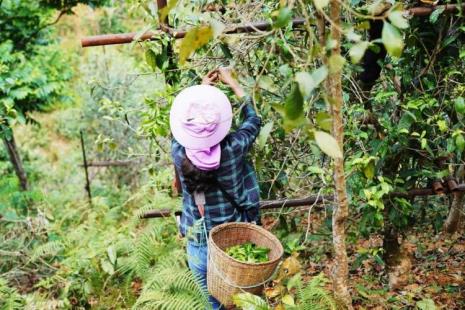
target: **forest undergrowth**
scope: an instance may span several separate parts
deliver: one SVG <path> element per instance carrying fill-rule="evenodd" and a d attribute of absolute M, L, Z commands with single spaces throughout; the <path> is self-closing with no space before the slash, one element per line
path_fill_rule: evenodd
<path fill-rule="evenodd" d="M 174 95 L 186 86 L 198 83 L 207 71 L 223 66 L 233 66 L 238 79 L 253 96 L 264 125 L 251 155 L 258 176 L 262 199 L 300 198 L 318 193 L 326 197 L 334 195 L 332 117 L 327 108 L 333 104 L 323 87 L 328 76 L 343 69 L 344 148 L 349 214 L 346 237 L 349 266 L 349 288 L 355 309 L 465 309 L 465 239 L 462 226 L 453 235 L 442 232 L 453 202 L 460 213 L 464 202 L 443 194 L 426 198 L 391 199 L 390 194 L 416 188 L 429 188 L 433 182 L 445 183 L 451 176 L 462 182 L 465 111 L 464 63 L 465 54 L 463 17 L 436 13 L 432 17 L 405 19 L 396 5 L 381 19 L 371 20 L 354 15 L 344 12 L 342 54 L 328 59 L 333 41 L 322 43 L 331 31 L 318 11 L 327 12 L 329 1 L 302 1 L 232 2 L 220 13 L 204 9 L 203 2 L 193 1 L 172 7 L 168 17 L 173 27 L 196 33 L 201 29 L 209 34 L 208 44 L 199 46 L 165 36 L 146 42 L 81 49 L 77 38 L 98 34 L 156 30 L 161 17 L 151 1 L 125 0 L 99 1 L 83 1 L 67 16 L 27 1 L 0 1 L 1 13 L 14 19 L 17 11 L 4 8 L 1 3 L 21 3 L 20 13 L 36 12 L 46 23 L 59 16 L 59 22 L 43 34 L 49 49 L 43 49 L 39 39 L 34 55 L 26 49 L 11 53 L 16 34 L 35 35 L 29 25 L 7 34 L 1 45 L 0 62 L 20 77 L 9 93 L 16 110 L 7 105 L 7 132 L 15 137 L 30 189 L 22 190 L 4 147 L 0 147 L 0 309 L 204 309 L 208 306 L 205 293 L 186 266 L 185 241 L 178 235 L 175 218 L 139 219 L 140 214 L 153 209 L 180 209 L 181 201 L 172 191 L 173 169 L 170 157 L 169 110 Z M 338 309 L 331 280 L 335 263 L 332 233 L 333 203 L 327 201 L 309 208 L 268 210 L 263 215 L 264 226 L 279 237 L 286 251 L 282 272 L 265 288 L 262 298 L 249 295 L 235 296 L 239 308 L 250 310 Z M 259 34 L 224 34 L 225 24 L 255 20 L 273 20 L 273 28 Z M 87 197 L 80 139 L 82 130 L 89 161 L 130 161 L 126 166 L 89 168 L 92 202 Z M 306 26 L 294 32 L 290 19 L 309 13 Z M 43 68 L 41 83 L 36 85 L 29 79 L 32 68 Z M 373 80 L 356 81 L 361 73 L 370 73 L 372 69 L 382 72 Z M 195 46 L 181 62 L 180 47 Z M 52 63 L 50 51 L 62 52 L 61 61 Z M 386 34 L 374 39 L 370 33 L 373 27 Z M 397 252 L 392 270 L 388 270 L 388 257 Z M 375 56 L 370 66 L 361 57 L 365 54 Z M 22 60 L 25 68 L 15 72 L 15 63 Z M 59 6 L 67 1 L 43 1 Z M 43 94 L 41 105 L 36 103 L 38 93 Z M 389 241 L 401 248 L 390 250 Z M 0 73 L 9 76 L 10 72 L 1 68 Z M 315 141 L 315 135 L 326 139 Z"/>
<path fill-rule="evenodd" d="M 0 201 L 1 256 L 0 297 L 16 300 L 16 304 L 7 309 L 59 309 L 87 307 L 98 309 L 154 308 L 153 292 L 149 288 L 157 285 L 153 280 L 167 272 L 162 268 L 168 262 L 168 272 L 173 276 L 173 270 L 183 271 L 176 277 L 186 279 L 186 286 L 195 286 L 183 272 L 187 272 L 184 258 L 183 241 L 177 235 L 176 226 L 172 218 L 143 220 L 138 219 L 138 214 L 144 210 L 155 208 L 179 208 L 180 201 L 167 191 L 149 185 L 134 192 L 104 180 L 104 171 L 91 174 L 93 195 L 92 206 L 88 203 L 84 189 L 84 172 L 81 166 L 82 157 L 78 136 L 70 134 L 69 118 L 76 115 L 75 108 L 67 108 L 36 116 L 42 125 L 22 125 L 15 130 L 24 151 L 28 172 L 37 182 L 31 192 L 19 195 L 16 179 L 6 166 L 2 167 L 2 193 Z M 441 309 L 460 309 L 464 307 L 464 287 L 465 239 L 460 233 L 449 237 L 436 232 L 432 225 L 420 225 L 409 232 L 404 243 L 405 253 L 412 258 L 413 270 L 408 275 L 408 284 L 397 290 L 390 290 L 381 255 L 382 238 L 375 235 L 368 239 L 353 239 L 348 248 L 355 308 L 361 309 L 411 308 L 428 309 L 432 304 Z M 281 239 L 288 255 L 297 251 L 304 281 L 309 281 L 322 272 L 330 279 L 331 260 L 329 212 L 320 209 L 311 213 L 309 224 L 306 209 L 294 213 L 277 215 L 279 210 L 264 214 L 264 226 L 274 231 Z M 202 305 L 201 295 L 185 297 L 188 301 L 196 300 Z M 270 285 L 264 294 L 272 299 L 275 292 Z M 303 235 L 307 236 L 305 247 L 301 247 Z M 326 288 L 330 290 L 330 282 L 326 282 Z M 164 292 L 163 300 L 170 300 Z"/>

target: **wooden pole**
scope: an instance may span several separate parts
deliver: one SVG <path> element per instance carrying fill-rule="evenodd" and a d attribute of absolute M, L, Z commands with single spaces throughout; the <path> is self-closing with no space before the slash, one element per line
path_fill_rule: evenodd
<path fill-rule="evenodd" d="M 260 209 L 263 210 L 283 208 L 293 208 L 310 206 L 314 204 L 320 204 L 324 202 L 334 202 L 334 195 L 319 195 L 321 196 L 312 195 L 312 196 L 301 198 L 273 200 L 264 200 L 260 202 Z M 387 199 L 398 198 L 413 199 L 411 198 L 426 196 L 432 196 L 446 194 L 454 194 L 460 192 L 465 192 L 465 183 L 456 185 L 452 190 L 446 187 L 443 193 L 439 194 L 435 192 L 432 188 L 414 188 L 405 192 L 392 192 L 387 195 Z M 150 210 L 141 215 L 140 218 L 146 219 L 151 218 L 167 217 L 172 215 L 173 211 L 168 209 L 162 209 L 158 210 Z M 173 212 L 176 215 L 180 215 L 181 211 L 177 210 Z"/>
<path fill-rule="evenodd" d="M 88 166 L 86 156 L 85 146 L 84 141 L 83 132 L 84 131 L 80 130 L 80 135 L 81 145 L 83 157 L 83 165 L 85 173 L 86 181 L 85 189 L 86 189 L 88 195 L 89 203 L 90 204 L 92 204 L 92 197 L 91 193 L 90 182 L 88 172 Z"/>
<path fill-rule="evenodd" d="M 85 37 L 81 39 L 81 47 L 86 47 L 119 44 L 127 44 L 133 42 L 138 33 L 134 32 L 133 33 L 111 34 L 100 35 Z M 258 22 L 254 23 L 233 25 L 223 32 L 227 34 L 256 32 L 257 29 L 263 31 L 271 28 L 272 24 L 268 22 Z M 139 41 L 152 40 L 157 39 L 153 37 L 157 34 L 166 33 L 177 39 L 184 38 L 187 32 L 188 31 L 173 29 L 163 24 L 162 24 L 159 31 L 157 32 L 148 31 L 138 38 Z M 297 27 L 304 24 L 306 21 L 302 18 L 293 19 L 293 26 Z"/>
<path fill-rule="evenodd" d="M 346 247 L 346 224 L 349 213 L 349 205 L 344 167 L 344 158 L 342 154 L 341 157 L 334 159 L 334 169 L 333 176 L 335 191 L 335 202 L 332 217 L 332 228 L 334 259 L 334 263 L 332 267 L 332 281 L 335 297 L 343 303 L 346 309 L 353 309 L 348 280 L 349 274 L 348 263 L 348 259 Z M 325 84 L 326 90 L 326 94 L 329 98 L 329 111 L 332 118 L 332 134 L 337 142 L 339 148 L 343 154 L 344 140 L 344 126 L 342 88 L 342 69 L 339 68 L 329 73 Z M 341 46 L 342 42 L 341 23 L 341 3 L 337 0 L 330 0 L 329 13 L 331 21 L 330 30 L 330 37 L 334 43 L 331 53 L 331 57 L 341 58 Z"/>
<path fill-rule="evenodd" d="M 10 161 L 18 178 L 21 191 L 27 191 L 29 188 L 28 182 L 27 175 L 24 169 L 23 163 L 17 147 L 16 141 L 14 137 L 13 129 L 11 129 L 11 137 L 8 138 L 4 133 L 3 140 L 9 156 Z"/>
<path fill-rule="evenodd" d="M 281 208 L 292 208 L 308 206 L 315 204 L 319 204 L 325 202 L 325 201 L 330 202 L 334 200 L 333 195 L 316 195 L 303 198 L 293 199 L 268 200 L 260 201 L 260 210 L 276 209 Z M 159 210 L 151 210 L 146 212 L 139 217 L 143 219 L 153 218 L 166 217 L 171 216 L 173 211 L 168 209 L 163 209 Z M 181 211 L 177 210 L 173 214 L 177 216 L 181 214 Z"/>
<path fill-rule="evenodd" d="M 136 31 L 132 33 L 108 34 L 85 37 L 81 39 L 81 46 L 84 47 L 119 44 L 127 44 L 133 42 L 137 35 Z M 438 10 L 443 10 L 447 13 L 453 13 L 457 12 L 461 9 L 465 9 L 465 3 L 461 4 L 451 4 L 426 7 L 416 7 L 405 10 L 405 14 L 413 16 L 427 16 Z M 272 23 L 262 21 L 248 24 L 238 24 L 229 26 L 225 33 L 227 34 L 256 32 L 256 29 L 263 31 L 272 28 Z M 187 32 L 188 31 L 172 29 L 163 22 L 158 32 L 148 31 L 137 39 L 141 41 L 150 40 L 154 40 L 155 34 L 167 33 L 177 39 L 184 37 Z M 297 18 L 292 21 L 294 27 L 303 25 L 305 22 L 305 18 Z M 162 8 L 167 5 L 165 0 L 157 0 L 157 4 L 158 8 Z"/>
<path fill-rule="evenodd" d="M 465 3 L 461 3 L 463 4 L 449 4 L 433 6 L 423 7 L 417 7 L 411 8 L 407 10 L 408 14 L 412 15 L 413 16 L 426 16 L 430 15 L 435 11 L 441 9 L 439 10 L 444 10 L 444 12 L 451 13 L 455 13 L 460 11 L 461 10 L 465 9 Z"/>

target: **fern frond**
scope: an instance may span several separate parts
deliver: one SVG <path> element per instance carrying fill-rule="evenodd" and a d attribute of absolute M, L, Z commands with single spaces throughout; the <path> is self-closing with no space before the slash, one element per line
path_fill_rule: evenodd
<path fill-rule="evenodd" d="M 173 257 L 174 251 L 181 251 L 175 241 L 171 234 L 164 225 L 157 225 L 146 228 L 147 229 L 138 239 L 133 249 L 129 250 L 130 254 L 127 260 L 122 260 L 123 263 L 119 267 L 118 272 L 123 273 L 135 273 L 139 278 L 146 279 L 150 275 L 149 270 L 153 269 L 158 263 L 168 257 Z M 185 257 L 182 254 L 181 257 Z"/>
<path fill-rule="evenodd" d="M 44 244 L 40 245 L 34 249 L 31 256 L 31 260 L 34 261 L 41 257 L 55 256 L 61 251 L 65 248 L 64 247 L 61 241 L 51 241 Z"/>
<path fill-rule="evenodd" d="M 198 278 L 188 270 L 185 263 L 185 259 L 176 258 L 174 254 L 171 259 L 167 259 L 161 262 L 154 270 L 151 278 L 146 284 L 133 309 L 162 309 L 166 310 L 189 309 L 210 309 L 211 306 L 208 300 L 208 294 Z"/>
<path fill-rule="evenodd" d="M 200 310 L 211 309 L 210 304 L 206 304 L 198 300 L 194 295 L 183 292 L 179 292 L 175 294 L 169 294 L 161 292 L 154 291 L 146 294 L 140 297 L 137 302 L 132 309 L 149 310 L 155 309 L 172 310 L 188 309 L 191 310 Z"/>
<path fill-rule="evenodd" d="M 16 290 L 16 289 L 9 287 L 7 281 L 4 279 L 0 277 L 0 310 L 19 310 L 24 308 L 24 301 L 22 297 Z"/>
<path fill-rule="evenodd" d="M 297 296 L 299 300 L 299 309 L 304 310 L 337 310 L 337 304 L 330 292 L 325 289 L 324 286 L 327 280 L 322 273 L 315 277 L 303 287 L 299 283 L 297 290 Z"/>

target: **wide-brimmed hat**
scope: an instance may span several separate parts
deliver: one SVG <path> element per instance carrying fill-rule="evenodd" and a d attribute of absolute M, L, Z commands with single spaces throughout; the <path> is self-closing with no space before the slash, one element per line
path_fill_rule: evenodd
<path fill-rule="evenodd" d="M 215 145 L 222 141 L 229 131 L 231 127 L 232 119 L 232 110 L 230 102 L 225 94 L 217 88 L 209 85 L 195 85 L 187 88 L 180 92 L 176 97 L 171 108 L 170 115 L 170 125 L 171 131 L 175 139 L 183 146 L 190 149 L 204 149 Z"/>

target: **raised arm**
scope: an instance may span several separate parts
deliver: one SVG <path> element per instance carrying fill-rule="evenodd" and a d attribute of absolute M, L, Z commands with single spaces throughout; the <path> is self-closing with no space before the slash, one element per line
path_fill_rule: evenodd
<path fill-rule="evenodd" d="M 248 151 L 254 142 L 258 135 L 260 131 L 261 122 L 261 118 L 257 115 L 254 108 L 253 109 L 252 100 L 250 96 L 245 96 L 242 99 L 243 103 L 242 111 L 241 111 L 243 119 L 242 123 L 237 131 L 233 135 L 235 140 L 241 144 L 245 153 Z"/>
<path fill-rule="evenodd" d="M 246 95 L 244 91 L 237 81 L 237 80 L 232 77 L 230 69 L 224 68 L 218 68 L 218 78 L 224 83 L 230 86 L 237 97 L 243 102 L 242 109 L 243 123 L 236 132 L 232 134 L 233 142 L 236 146 L 241 148 L 244 153 L 248 151 L 258 135 L 260 130 L 261 120 L 256 113 L 252 104 L 252 98 Z"/>

